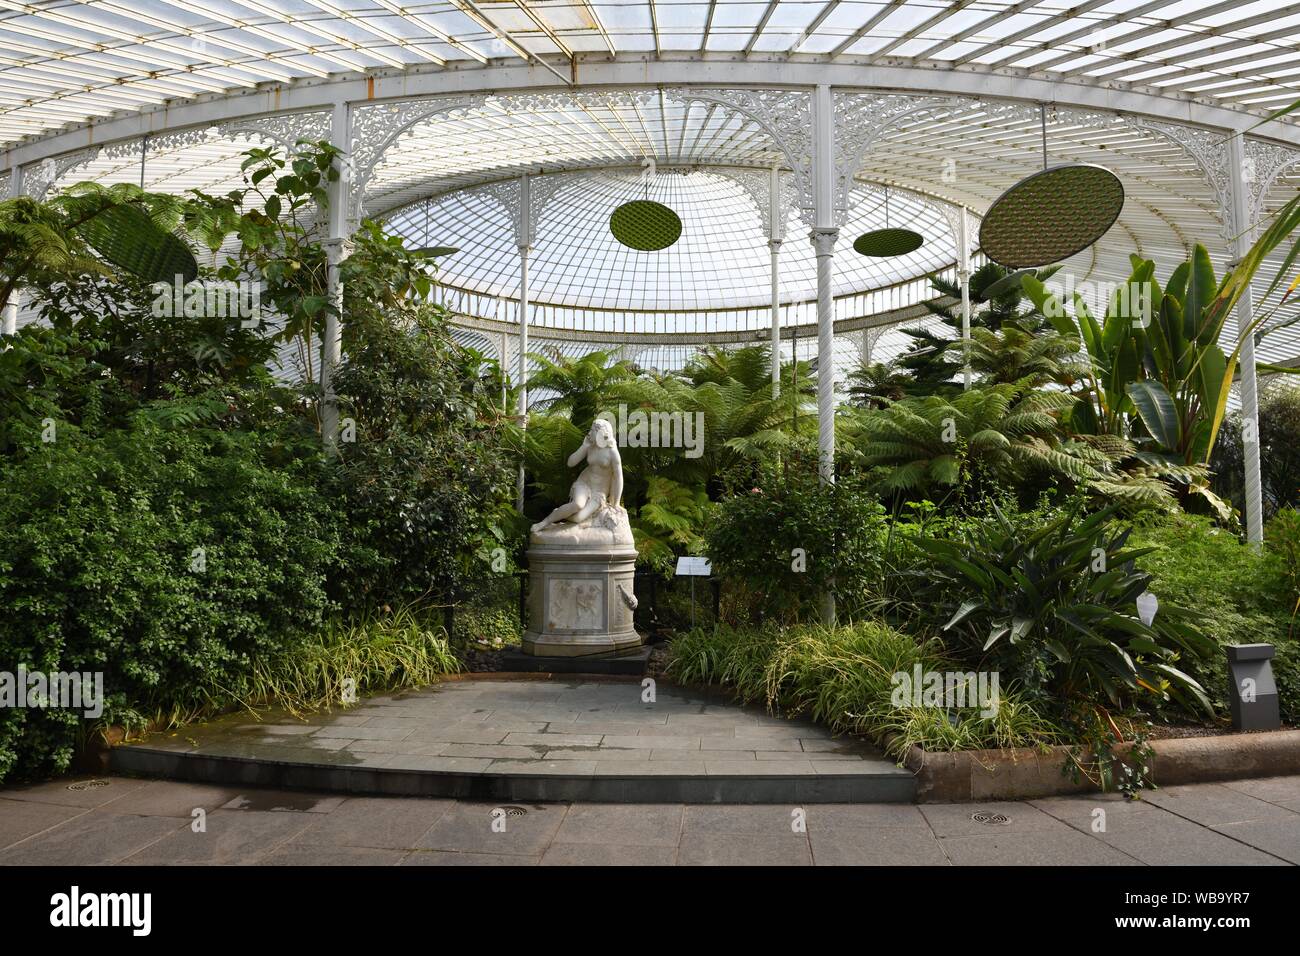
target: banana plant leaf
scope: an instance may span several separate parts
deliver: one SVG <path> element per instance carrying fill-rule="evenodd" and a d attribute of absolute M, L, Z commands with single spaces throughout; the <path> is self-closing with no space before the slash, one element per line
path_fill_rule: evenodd
<path fill-rule="evenodd" d="M 1165 448 L 1176 449 L 1181 445 L 1182 425 L 1177 407 L 1173 399 L 1159 381 L 1146 380 L 1128 384 L 1128 393 L 1149 433 Z"/>

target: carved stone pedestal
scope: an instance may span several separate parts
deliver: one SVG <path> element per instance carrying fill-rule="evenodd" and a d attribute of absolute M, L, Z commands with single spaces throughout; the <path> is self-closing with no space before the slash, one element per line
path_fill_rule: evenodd
<path fill-rule="evenodd" d="M 529 571 L 528 627 L 522 638 L 522 651 L 537 656 L 573 657 L 611 652 L 639 646 L 643 640 L 633 627 L 634 595 L 634 572 L 636 553 L 623 509 L 605 508 L 590 525 L 582 528 L 561 525 L 532 534 L 528 551 Z"/>
<path fill-rule="evenodd" d="M 529 625 L 522 639 L 522 650 L 532 655 L 569 657 L 609 652 L 639 645 L 642 640 L 633 628 L 635 548 L 621 548 L 535 545 L 529 548 Z"/>

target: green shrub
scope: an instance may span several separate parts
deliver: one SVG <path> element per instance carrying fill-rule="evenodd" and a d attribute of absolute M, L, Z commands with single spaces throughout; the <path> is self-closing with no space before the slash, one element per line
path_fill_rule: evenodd
<path fill-rule="evenodd" d="M 40 448 L 47 420 L 53 420 L 57 427 L 72 425 L 89 427 L 103 417 L 105 406 L 120 404 L 120 392 L 114 380 L 103 375 L 103 367 L 94 362 L 89 349 L 79 337 L 36 325 L 27 325 L 15 335 L 5 339 L 5 347 L 0 349 L 0 455 L 20 455 Z"/>
<path fill-rule="evenodd" d="M 1266 517 L 1300 503 L 1300 388 L 1292 383 L 1273 382 L 1261 391 L 1259 398 L 1258 429 L 1263 508 Z M 1242 513 L 1245 508 L 1244 471 L 1245 467 L 1241 412 L 1235 412 L 1225 419 L 1211 459 L 1215 491 Z"/>
<path fill-rule="evenodd" d="M 345 415 L 355 420 L 355 441 L 344 441 L 331 486 L 339 511 L 346 516 L 347 575 L 340 598 L 355 606 L 408 603 L 416 601 L 461 602 L 490 571 L 494 548 L 502 546 L 513 473 L 502 442 L 501 414 L 476 389 L 437 309 L 410 309 L 400 323 L 395 316 L 360 313 L 354 317 L 350 349 L 335 378 Z"/>
<path fill-rule="evenodd" d="M 1276 576 L 1268 581 L 1276 580 L 1276 587 L 1269 591 L 1279 591 L 1283 607 L 1288 610 L 1291 618 L 1290 636 L 1295 636 L 1294 620 L 1300 608 L 1300 511 L 1293 507 L 1288 507 L 1279 511 L 1268 525 L 1265 536 L 1267 551 L 1275 558 Z M 1265 599 L 1268 606 L 1274 606 L 1275 593 L 1269 593 Z"/>
<path fill-rule="evenodd" d="M 433 280 L 432 262 L 370 222 L 363 223 L 343 264 L 345 361 L 334 380 L 351 427 L 336 462 L 321 455 L 315 343 L 327 315 L 325 252 L 309 228 L 337 151 L 320 142 L 300 148 L 287 160 L 273 151 L 251 150 L 244 165 L 246 189 L 219 198 L 196 194 L 172 210 L 214 255 L 234 235 L 239 247 L 217 272 L 224 279 L 253 279 L 281 322 L 274 329 L 220 316 L 157 316 L 148 284 L 104 273 L 89 256 L 64 256 L 37 298 L 45 326 L 29 326 L 0 349 L 0 602 L 0 670 L 103 673 L 106 722 L 138 725 L 146 716 L 198 714 L 273 697 L 290 709 L 329 705 L 342 682 L 354 677 L 357 691 L 425 680 L 456 666 L 445 641 L 421 614 L 388 611 L 422 599 L 459 601 L 476 593 L 503 540 L 512 474 L 501 437 L 508 424 L 478 360 L 454 344 L 438 309 L 424 305 Z M 35 776 L 65 767 L 84 722 L 71 711 L 7 708 L 0 716 L 0 779 L 16 771 Z M 275 380 L 266 364 L 277 352 L 304 373 L 297 384 Z M 267 209 L 240 213 L 244 193 L 257 193 Z"/>
<path fill-rule="evenodd" d="M 436 613 L 413 607 L 367 611 L 352 618 L 336 617 L 306 637 L 253 655 L 247 668 L 220 679 L 212 677 L 195 692 L 166 703 L 147 715 L 163 727 L 174 727 L 217 716 L 234 708 L 244 708 L 255 715 L 271 705 L 298 716 L 349 705 L 369 694 L 428 685 L 461 669 Z"/>
<path fill-rule="evenodd" d="M 1149 551 L 1139 562 L 1153 577 L 1149 588 L 1164 602 L 1169 601 L 1195 611 L 1198 627 L 1219 646 L 1210 656 L 1186 659 L 1186 669 L 1204 687 L 1219 713 L 1227 713 L 1229 680 L 1223 645 L 1264 642 L 1276 644 L 1277 654 L 1273 667 L 1278 682 L 1282 714 L 1287 723 L 1300 723 L 1300 645 L 1293 630 L 1292 615 L 1296 598 L 1296 556 L 1300 551 L 1300 528 L 1293 510 L 1285 509 L 1266 528 L 1266 549 L 1254 549 L 1204 516 L 1174 515 L 1144 523 L 1136 528 L 1131 542 Z"/>
<path fill-rule="evenodd" d="M 203 697 L 208 686 L 238 686 L 254 658 L 284 649 L 321 626 L 332 608 L 325 591 L 326 574 L 339 555 L 335 520 L 320 492 L 318 463 L 293 459 L 270 468 L 263 462 L 264 436 L 203 430 L 166 431 L 141 421 L 131 428 L 91 439 L 68 427 L 34 454 L 0 463 L 0 607 L 0 660 L 8 670 L 20 665 L 44 672 L 103 672 L 107 721 L 133 724 L 158 707 L 189 706 Z M 79 717 L 66 711 L 6 709 L 0 716 L 0 779 L 17 769 L 27 775 L 65 769 L 76 736 Z"/>
<path fill-rule="evenodd" d="M 706 550 L 715 574 L 724 579 L 724 587 L 741 597 L 727 606 L 743 605 L 750 613 L 745 620 L 771 619 L 788 624 L 815 616 L 822 593 L 832 589 L 842 605 L 840 613 L 851 616 L 868 601 L 879 578 L 880 543 L 886 535 L 885 509 L 852 476 L 832 485 L 821 483 L 815 473 L 800 470 L 787 476 L 774 472 L 765 477 L 759 487 L 723 499 L 706 529 Z"/>
<path fill-rule="evenodd" d="M 716 684 L 732 687 L 743 701 L 762 701 L 771 710 L 794 715 L 805 714 L 839 732 L 862 733 L 886 745 L 888 753 L 901 757 L 914 743 L 932 751 L 1042 745 L 1055 741 L 1060 731 L 1020 696 L 1001 691 L 997 713 L 986 717 L 975 709 L 899 706 L 894 704 L 895 674 L 913 675 L 916 666 L 933 673 L 952 669 L 937 641 L 920 642 L 878 621 L 863 621 L 844 627 L 800 626 L 788 630 L 721 627 L 713 631 L 698 629 L 673 639 L 668 674 L 683 683 Z"/>
<path fill-rule="evenodd" d="M 942 634 L 949 649 L 968 665 L 1000 671 L 1005 681 L 1041 703 L 1130 705 L 1141 700 L 1156 704 L 1173 699 L 1190 711 L 1212 709 L 1200 685 L 1179 667 L 1181 659 L 1209 657 L 1215 647 L 1193 624 L 1193 616 L 1172 601 L 1163 603 L 1151 626 L 1140 621 L 1135 601 L 1147 589 L 1152 577 L 1134 563 L 1145 552 L 1126 548 L 1129 532 L 1111 527 L 1114 506 L 1084 517 L 1077 505 L 1036 527 L 1012 520 L 995 507 L 992 519 L 975 523 L 955 539 L 921 538 L 916 543 L 931 559 L 925 581 L 915 596 Z"/>

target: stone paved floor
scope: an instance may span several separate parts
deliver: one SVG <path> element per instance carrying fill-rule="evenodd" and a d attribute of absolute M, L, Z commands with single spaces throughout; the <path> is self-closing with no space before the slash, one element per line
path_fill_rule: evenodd
<path fill-rule="evenodd" d="M 812 777 L 817 775 L 894 777 L 906 774 L 872 747 L 851 737 L 836 737 L 812 721 L 784 719 L 697 692 L 659 684 L 653 702 L 645 702 L 639 681 L 559 680 L 456 680 L 420 690 L 369 698 L 352 708 L 303 721 L 278 713 L 256 723 L 243 713 L 147 739 L 147 747 L 218 756 L 266 758 L 340 766 L 478 774 L 655 775 L 737 776 L 757 773 Z"/>
<path fill-rule="evenodd" d="M 1300 776 L 1167 788 L 1131 804 L 1112 796 L 1087 796 L 992 804 L 934 805 L 875 804 L 790 806 L 712 805 L 525 804 L 522 815 L 490 803 L 429 799 L 343 797 L 107 777 L 97 787 L 82 779 L 65 779 L 28 787 L 0 789 L 0 864 L 238 864 L 371 865 L 578 864 L 680 865 L 707 864 L 1063 865 L 1210 864 L 1282 865 L 1300 863 Z M 981 810 L 1004 814 L 1010 823 L 992 826 L 971 820 Z M 493 826 L 494 810 L 506 810 L 504 832 Z M 193 830 L 201 809 L 205 832 Z M 1093 829 L 1104 818 L 1104 833 Z"/>

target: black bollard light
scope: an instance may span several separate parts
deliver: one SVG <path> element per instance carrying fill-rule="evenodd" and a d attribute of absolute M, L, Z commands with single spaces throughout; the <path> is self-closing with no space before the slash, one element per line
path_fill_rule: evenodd
<path fill-rule="evenodd" d="M 1231 688 L 1229 694 L 1232 721 L 1234 728 L 1241 730 L 1267 730 L 1280 728 L 1279 700 L 1270 662 L 1276 652 L 1274 646 L 1266 643 L 1231 645 L 1226 647 Z"/>

